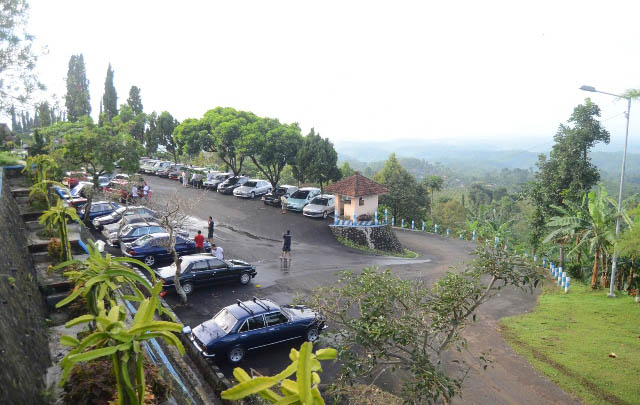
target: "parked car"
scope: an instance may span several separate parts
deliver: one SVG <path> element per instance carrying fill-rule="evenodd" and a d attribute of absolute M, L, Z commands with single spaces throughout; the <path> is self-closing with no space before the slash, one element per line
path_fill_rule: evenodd
<path fill-rule="evenodd" d="M 296 191 L 298 190 L 298 187 L 290 185 L 283 185 L 279 186 L 274 190 L 263 197 L 262 200 L 265 204 L 276 206 L 281 206 L 281 197 L 284 196 L 287 198 Z"/>
<path fill-rule="evenodd" d="M 170 165 L 157 171 L 156 174 L 159 177 L 168 178 L 170 173 L 176 170 L 176 169 L 180 169 L 184 166 L 182 165 L 176 164 L 172 164 Z"/>
<path fill-rule="evenodd" d="M 104 175 L 106 176 L 99 176 L 98 179 L 98 185 L 100 189 L 100 190 L 104 190 L 104 189 L 109 183 L 111 179 L 110 176 Z"/>
<path fill-rule="evenodd" d="M 152 169 L 151 175 L 152 174 L 157 175 L 159 171 L 162 171 L 166 169 L 172 165 L 172 162 L 164 161 L 162 161 L 154 166 Z"/>
<path fill-rule="evenodd" d="M 117 222 L 125 216 L 133 216 L 137 215 L 142 216 L 148 216 L 152 218 L 156 213 L 150 209 L 146 207 L 141 206 L 137 206 L 129 207 L 121 206 L 113 212 L 109 214 L 103 216 L 99 216 L 92 220 L 92 224 L 96 230 L 101 230 L 106 225 L 113 224 Z"/>
<path fill-rule="evenodd" d="M 121 251 L 125 256 L 137 259 L 142 261 L 150 267 L 157 263 L 168 260 L 172 260 L 173 256 L 167 246 L 169 239 L 169 234 L 165 232 L 154 233 L 143 236 L 133 242 L 121 244 Z M 174 247 L 179 256 L 192 254 L 196 253 L 195 242 L 181 235 L 177 235 Z M 206 252 L 211 252 L 211 247 L 208 241 L 205 241 L 204 248 Z M 213 258 L 209 254 L 208 258 Z"/>
<path fill-rule="evenodd" d="M 208 190 L 217 190 L 218 186 L 233 175 L 232 173 L 218 173 L 210 180 L 206 181 L 203 183 L 203 187 Z"/>
<path fill-rule="evenodd" d="M 182 256 L 180 283 L 182 287 L 187 295 L 192 293 L 195 287 L 213 284 L 218 284 L 226 282 L 238 282 L 243 285 L 248 284 L 253 277 L 257 274 L 255 266 L 240 260 L 220 260 L 209 254 L 194 254 L 192 255 Z M 154 270 L 156 274 L 163 285 L 163 290 L 174 289 L 174 278 L 176 271 L 175 262 L 171 265 Z M 140 240 L 135 242 L 137 244 L 141 242 Z"/>
<path fill-rule="evenodd" d="M 142 221 L 144 222 L 130 224 L 123 226 L 118 236 L 118 232 L 112 232 L 109 236 L 107 243 L 111 246 L 115 247 L 120 246 L 121 243 L 125 243 L 132 242 L 139 238 L 148 234 L 159 233 L 163 233 L 167 231 L 157 223 Z"/>
<path fill-rule="evenodd" d="M 147 160 L 140 168 L 139 172 L 142 173 L 147 173 L 148 170 L 152 170 L 151 169 L 155 164 L 159 162 L 160 161 L 153 159 L 149 159 L 151 160 Z"/>
<path fill-rule="evenodd" d="M 147 214 L 137 214 L 125 216 L 119 220 L 111 224 L 103 225 L 103 228 L 101 232 L 104 237 L 108 241 L 113 233 L 117 233 L 119 229 L 123 228 L 127 225 L 132 224 L 151 224 L 156 222 L 157 220 L 155 217 Z"/>
<path fill-rule="evenodd" d="M 329 214 L 334 212 L 335 204 L 334 195 L 325 194 L 323 195 L 319 195 L 315 197 L 304 207 L 303 211 L 303 215 L 311 217 L 318 217 L 327 218 Z"/>
<path fill-rule="evenodd" d="M 249 178 L 244 176 L 234 176 L 229 178 L 218 185 L 217 192 L 224 194 L 232 194 L 235 189 L 241 186 L 249 180 Z"/>
<path fill-rule="evenodd" d="M 118 173 L 113 176 L 112 179 L 119 180 L 124 180 L 128 181 L 130 180 L 130 176 L 128 174 L 122 173 Z"/>
<path fill-rule="evenodd" d="M 233 190 L 233 195 L 237 197 L 250 198 L 252 199 L 259 195 L 263 195 L 271 192 L 272 188 L 271 184 L 264 180 L 251 179 L 245 183 L 241 186 Z"/>
<path fill-rule="evenodd" d="M 181 177 L 184 171 L 187 167 L 188 166 L 182 165 L 178 165 L 171 168 L 168 173 L 167 176 L 168 179 L 177 180 L 181 179 Z"/>
<path fill-rule="evenodd" d="M 62 181 L 62 184 L 70 188 L 70 189 L 78 185 L 80 181 L 88 181 L 89 178 L 86 172 L 82 171 L 69 171 L 71 172 L 66 172 L 65 176 Z"/>
<path fill-rule="evenodd" d="M 271 300 L 254 298 L 252 300 L 242 302 L 238 300 L 236 304 L 227 306 L 210 319 L 192 329 L 188 326 L 184 327 L 183 331 L 203 357 L 211 359 L 216 358 L 226 358 L 230 363 L 235 364 L 241 362 L 250 350 L 263 349 L 268 346 L 297 339 L 305 339 L 312 342 L 317 341 L 320 333 L 326 326 L 324 317 L 318 313 L 304 306 L 279 305 Z"/>
<path fill-rule="evenodd" d="M 87 201 L 87 192 L 94 187 L 93 182 L 84 181 L 80 181 L 69 193 L 70 197 L 65 200 L 68 205 L 77 209 L 83 206 Z"/>
<path fill-rule="evenodd" d="M 107 215 L 111 214 L 121 207 L 120 205 L 114 202 L 106 201 L 100 201 L 96 202 L 91 202 L 90 207 L 86 204 L 78 210 L 78 214 L 81 219 L 84 219 L 85 210 L 89 207 L 89 221 L 92 221 L 98 217 Z"/>
<path fill-rule="evenodd" d="M 306 187 L 298 190 L 291 195 L 287 200 L 287 210 L 298 211 L 298 212 L 303 211 L 304 207 L 315 197 L 320 194 L 320 189 L 311 187 Z"/>

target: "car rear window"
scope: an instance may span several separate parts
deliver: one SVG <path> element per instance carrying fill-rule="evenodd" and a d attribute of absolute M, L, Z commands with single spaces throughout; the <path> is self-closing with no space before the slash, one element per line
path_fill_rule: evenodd
<path fill-rule="evenodd" d="M 299 190 L 297 191 L 291 195 L 291 198 L 296 199 L 304 199 L 308 197 L 309 191 L 307 190 Z"/>
<path fill-rule="evenodd" d="M 256 187 L 257 183 L 254 181 L 249 181 L 245 183 L 245 186 L 248 187 Z"/>
<path fill-rule="evenodd" d="M 328 199 L 326 198 L 314 198 L 311 202 L 311 204 L 316 205 L 323 205 L 323 206 L 327 205 L 328 201 Z"/>
<path fill-rule="evenodd" d="M 219 327 L 227 333 L 234 327 L 237 322 L 237 320 L 233 314 L 224 308 L 223 310 L 216 315 L 213 320 Z"/>

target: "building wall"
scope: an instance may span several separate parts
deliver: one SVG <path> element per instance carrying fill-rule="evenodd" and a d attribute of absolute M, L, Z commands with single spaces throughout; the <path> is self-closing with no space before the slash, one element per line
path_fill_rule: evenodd
<path fill-rule="evenodd" d="M 364 214 L 370 214 L 372 218 L 378 206 L 378 195 L 374 195 L 361 197 L 364 205 L 360 205 L 360 198 L 351 198 L 350 203 L 346 205 L 339 195 L 334 195 L 336 203 L 336 213 L 345 217 L 346 218 L 353 218 L 354 210 L 355 210 L 357 216 Z M 341 209 L 343 205 L 344 209 Z"/>

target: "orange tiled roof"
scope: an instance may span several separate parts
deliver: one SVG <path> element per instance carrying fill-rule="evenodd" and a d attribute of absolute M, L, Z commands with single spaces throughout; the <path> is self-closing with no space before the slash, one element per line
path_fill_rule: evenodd
<path fill-rule="evenodd" d="M 351 197 L 359 197 L 363 196 L 384 194 L 388 193 L 388 189 L 374 181 L 368 178 L 363 176 L 356 172 L 354 175 L 332 184 L 323 189 L 325 193 L 343 195 Z"/>

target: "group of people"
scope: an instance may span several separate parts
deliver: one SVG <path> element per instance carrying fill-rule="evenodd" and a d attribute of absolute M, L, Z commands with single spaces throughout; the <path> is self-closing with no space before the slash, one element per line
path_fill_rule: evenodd
<path fill-rule="evenodd" d="M 208 235 L 207 239 L 211 245 L 211 254 L 217 258 L 223 261 L 224 255 L 223 248 L 213 243 L 214 229 L 215 224 L 212 216 L 209 216 L 208 223 Z M 196 253 L 205 253 L 204 246 L 205 239 L 200 229 L 197 233 L 198 234 L 194 237 L 194 241 L 196 245 Z"/>
<path fill-rule="evenodd" d="M 186 169 L 182 174 L 182 181 L 183 187 L 187 187 L 190 185 L 195 188 L 199 189 L 203 188 L 204 178 L 206 177 L 202 174 L 197 172 L 192 172 L 190 177 Z M 207 180 L 210 178 L 207 176 Z"/>
<path fill-rule="evenodd" d="M 143 198 L 150 198 L 151 196 L 151 191 L 149 185 L 145 182 L 147 181 L 143 181 L 143 184 L 135 184 L 132 186 L 131 195 L 132 198 L 135 199 L 142 197 Z"/>

